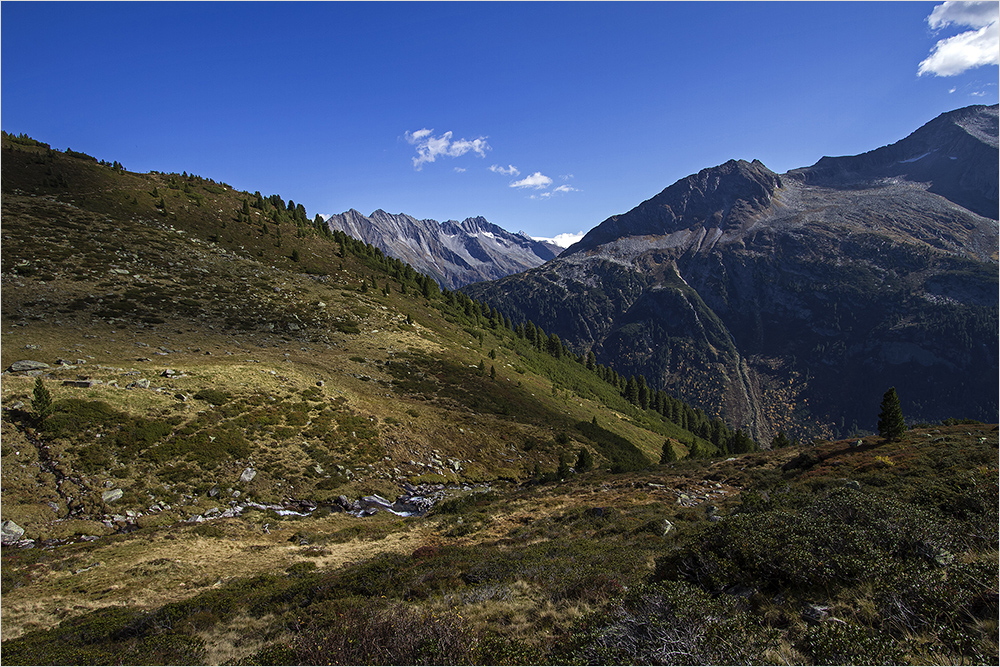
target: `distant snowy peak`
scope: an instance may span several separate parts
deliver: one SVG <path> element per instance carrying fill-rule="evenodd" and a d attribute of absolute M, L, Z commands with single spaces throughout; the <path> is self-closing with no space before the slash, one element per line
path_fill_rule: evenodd
<path fill-rule="evenodd" d="M 536 267 L 558 255 L 562 248 L 545 241 L 537 241 L 524 234 L 513 234 L 479 216 L 467 218 L 460 222 L 451 219 L 442 223 L 430 219 L 420 220 L 402 213 L 392 214 L 380 209 L 365 216 L 353 208 L 343 213 L 332 216 L 325 222 L 331 230 L 339 230 L 378 248 L 388 255 L 406 262 L 419 271 L 435 277 L 442 286 L 453 289 L 475 282 L 495 279 Z"/>

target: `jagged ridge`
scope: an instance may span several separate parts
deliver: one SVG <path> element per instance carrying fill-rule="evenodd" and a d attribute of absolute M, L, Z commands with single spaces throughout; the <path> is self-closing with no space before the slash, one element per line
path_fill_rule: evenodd
<path fill-rule="evenodd" d="M 453 289 L 478 281 L 495 279 L 537 266 L 555 257 L 560 249 L 550 244 L 533 240 L 522 234 L 512 234 L 480 217 L 467 218 L 461 222 L 450 220 L 443 223 L 428 219 L 420 220 L 406 214 L 390 214 L 380 209 L 367 216 L 352 209 L 328 219 L 327 224 L 331 230 L 340 230 L 375 246 L 388 255 L 406 262 L 419 271 L 435 277 L 441 286 Z"/>

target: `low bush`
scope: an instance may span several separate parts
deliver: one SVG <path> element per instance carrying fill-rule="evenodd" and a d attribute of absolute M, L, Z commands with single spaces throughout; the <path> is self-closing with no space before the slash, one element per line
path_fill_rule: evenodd
<path fill-rule="evenodd" d="M 203 389 L 194 394 L 194 399 L 201 400 L 213 405 L 222 405 L 228 402 L 232 397 L 226 392 L 210 388 L 208 389 Z"/>
<path fill-rule="evenodd" d="M 767 651 L 777 645 L 778 633 L 768 628 L 737 604 L 732 598 L 712 596 L 683 582 L 638 587 L 603 610 L 586 616 L 574 626 L 556 649 L 554 664 L 593 664 L 616 665 L 651 664 L 669 665 L 726 664 L 768 664 Z"/>

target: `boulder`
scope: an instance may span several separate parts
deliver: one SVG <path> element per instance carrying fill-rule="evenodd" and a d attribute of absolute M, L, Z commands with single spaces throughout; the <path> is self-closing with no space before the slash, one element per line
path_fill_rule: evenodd
<path fill-rule="evenodd" d="M 251 467 L 247 467 L 242 473 L 240 477 L 240 481 L 246 483 L 250 482 L 256 477 L 257 471 Z"/>
<path fill-rule="evenodd" d="M 47 364 L 42 362 L 31 360 L 21 360 L 13 363 L 10 367 L 10 371 L 15 372 L 20 372 L 38 370 L 43 370 L 51 367 Z"/>
<path fill-rule="evenodd" d="M 111 503 L 121 499 L 124 494 L 123 490 L 119 488 L 115 488 L 102 492 L 102 501 L 106 503 Z"/>
<path fill-rule="evenodd" d="M 0 526 L 0 539 L 4 546 L 14 544 L 21 540 L 24 534 L 25 530 L 11 520 L 4 520 Z"/>

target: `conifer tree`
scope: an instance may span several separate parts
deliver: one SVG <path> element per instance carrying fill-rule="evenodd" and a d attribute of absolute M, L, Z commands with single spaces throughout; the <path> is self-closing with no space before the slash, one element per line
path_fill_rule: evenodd
<path fill-rule="evenodd" d="M 883 396 L 880 408 L 880 413 L 878 421 L 878 429 L 879 435 L 888 441 L 898 440 L 905 432 L 906 428 L 899 398 L 894 387 L 890 387 Z"/>
<path fill-rule="evenodd" d="M 659 464 L 664 464 L 676 461 L 677 460 L 677 456 L 669 440 L 665 440 L 663 445 Z"/>
<path fill-rule="evenodd" d="M 36 422 L 39 426 L 50 413 L 52 404 L 51 394 L 45 386 L 41 378 L 37 376 L 33 391 L 32 408 L 35 414 Z"/>

